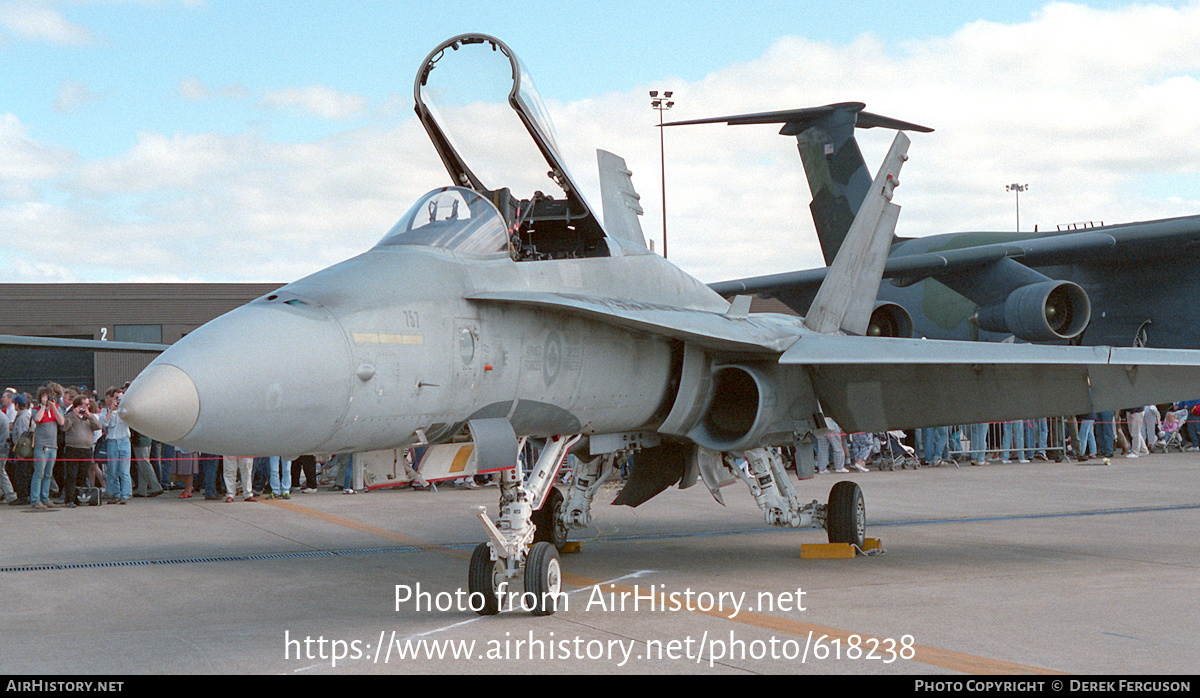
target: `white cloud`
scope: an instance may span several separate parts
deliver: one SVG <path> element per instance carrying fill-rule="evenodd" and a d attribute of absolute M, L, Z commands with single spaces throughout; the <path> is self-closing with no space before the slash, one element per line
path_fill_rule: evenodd
<path fill-rule="evenodd" d="M 64 45 L 83 45 L 96 43 L 97 39 L 87 27 L 68 20 L 58 8 L 64 5 L 99 4 L 134 4 L 151 6 L 168 5 L 181 5 L 187 7 L 201 7 L 207 4 L 204 0 L 0 0 L 0 27 L 5 31 L 0 33 L 0 42 L 6 33 L 19 40 Z"/>
<path fill-rule="evenodd" d="M 95 196 L 161 192 L 197 186 L 202 182 L 221 175 L 236 164 L 237 158 L 248 159 L 252 154 L 246 151 L 246 139 L 228 138 L 212 134 L 180 135 L 169 137 L 153 133 L 142 133 L 130 151 L 123 156 L 84 164 L 76 173 L 72 187 L 78 192 Z"/>
<path fill-rule="evenodd" d="M 85 84 L 70 79 L 62 83 L 54 103 L 55 112 L 66 113 L 100 101 L 104 98 L 101 94 L 94 92 Z"/>
<path fill-rule="evenodd" d="M 72 161 L 72 156 L 65 151 L 36 142 L 28 133 L 28 128 L 12 113 L 0 113 L 0 183 L 8 182 L 14 184 L 19 182 L 27 184 L 54 177 L 63 172 Z"/>
<path fill-rule="evenodd" d="M 972 229 L 1012 230 L 1015 207 L 1006 183 L 1030 183 L 1020 202 L 1023 229 L 1090 220 L 1112 223 L 1200 213 L 1200 51 L 1200 4 L 1174 8 L 1140 6 L 1106 11 L 1055 3 L 1019 24 L 971 23 L 946 38 L 891 45 L 867 34 L 843 45 L 792 37 L 780 39 L 759 59 L 730 66 L 691 83 L 667 78 L 572 103 L 549 103 L 569 165 L 593 205 L 599 208 L 594 151 L 597 146 L 625 156 L 641 194 L 647 238 L 659 239 L 661 223 L 657 116 L 650 107 L 647 89 L 673 89 L 677 106 L 666 116 L 675 120 L 857 100 L 870 111 L 935 127 L 934 134 L 915 134 L 895 201 L 903 206 L 898 233 L 913 236 Z M 409 107 L 400 108 L 390 125 L 359 128 L 308 143 L 272 142 L 261 134 L 145 133 L 121 156 L 79 163 L 68 153 L 36 143 L 13 115 L 0 115 L 0 228 L 19 242 L 11 253 L 57 264 L 85 280 L 155 279 L 288 281 L 361 251 L 375 242 L 420 194 L 449 180 Z M 705 282 L 822 265 L 808 211 L 809 194 L 793 138 L 777 136 L 778 127 L 706 125 L 665 130 L 670 259 Z M 367 100 L 329 87 L 313 86 L 264 94 L 262 105 L 307 110 L 329 120 L 364 114 Z M 179 94 L 189 99 L 248 96 L 237 86 L 212 88 L 195 78 L 180 82 Z M 868 164 L 876 169 L 893 135 L 875 128 L 858 133 Z M 0 268 L 11 281 L 34 269 L 27 264 Z M 120 252 L 97 254 L 86 242 L 98 239 Z M 484 161 L 504 156 L 488 147 L 479 151 Z M 39 196 L 52 179 L 60 196 Z M 479 143 L 504 145 L 488 138 L 481 122 Z M 49 231 L 66 237 L 51 247 Z M 493 164 L 470 162 L 480 172 Z"/>
<path fill-rule="evenodd" d="M 296 108 L 321 118 L 333 120 L 342 120 L 363 114 L 367 107 L 366 97 L 343 92 L 320 85 L 311 85 L 303 88 L 291 88 L 266 92 L 260 101 L 264 106 L 276 108 Z"/>
<path fill-rule="evenodd" d="M 92 43 L 93 37 L 87 28 L 69 21 L 49 3 L 20 0 L 0 3 L 0 26 L 17 39 L 63 45 L 75 45 Z"/>
<path fill-rule="evenodd" d="M 58 264 L 22 259 L 18 259 L 13 266 L 13 273 L 16 278 L 25 279 L 29 282 L 48 283 L 77 283 L 79 279 L 70 268 Z"/>
<path fill-rule="evenodd" d="M 190 101 L 203 101 L 216 98 L 231 99 L 238 99 L 245 98 L 248 94 L 248 90 L 240 84 L 232 84 L 211 88 L 194 76 L 180 81 L 177 90 L 178 95 Z"/>
<path fill-rule="evenodd" d="M 22 231 L 9 254 L 50 261 L 74 270 L 82 280 L 292 280 L 367 249 L 378 240 L 420 194 L 449 181 L 414 119 L 395 127 L 356 130 L 313 143 L 273 143 L 254 135 L 230 137 L 211 134 L 174 135 L 144 133 L 129 151 L 118 157 L 86 163 L 73 170 L 61 187 L 71 194 L 71 203 L 0 207 L 0 230 Z M 34 267 L 15 265 L 9 271 L 9 280 L 45 280 L 25 275 Z"/>
<path fill-rule="evenodd" d="M 1021 201 L 1022 229 L 1091 220 L 1121 222 L 1200 212 L 1200 192 L 1161 191 L 1137 183 L 1147 179 L 1198 183 L 1200 157 L 1200 51 L 1200 4 L 1181 8 L 1137 7 L 1109 11 L 1054 3 L 1023 24 L 974 23 L 947 37 L 924 43 L 888 45 L 868 35 L 842 46 L 792 37 L 779 39 L 761 59 L 728 67 L 691 84 L 663 79 L 645 87 L 674 90 L 676 106 L 667 116 L 674 120 L 803 107 L 842 101 L 865 101 L 867 110 L 935 127 L 934 134 L 912 134 L 913 143 L 895 200 L 903 206 L 898 233 L 913 236 L 973 229 L 1012 230 L 1015 204 L 1003 185 L 1017 180 L 1032 185 Z M 821 265 L 808 206 L 809 196 L 793 138 L 776 135 L 779 127 L 706 125 L 666 129 L 667 189 L 671 259 L 706 281 Z M 594 168 L 566 130 L 580 130 L 591 142 L 626 156 L 647 211 L 642 223 L 649 237 L 659 237 L 661 225 L 657 128 L 644 89 L 553 109 L 563 137 L 581 163 Z M 877 167 L 893 136 L 876 128 L 857 133 L 871 170 Z M 600 120 L 627 125 L 620 131 L 600 125 Z"/>

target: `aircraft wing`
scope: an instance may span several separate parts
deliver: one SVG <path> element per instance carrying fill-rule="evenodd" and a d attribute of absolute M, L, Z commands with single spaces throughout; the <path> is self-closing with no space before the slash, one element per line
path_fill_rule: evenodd
<path fill-rule="evenodd" d="M 716 282 L 709 284 L 710 289 L 727 298 L 742 294 L 759 294 L 770 297 L 781 290 L 793 290 L 813 295 L 820 286 L 828 271 L 828 266 L 811 269 Z M 886 279 L 886 266 L 884 276 Z"/>
<path fill-rule="evenodd" d="M 504 303 L 551 309 L 601 320 L 620 326 L 684 340 L 716 351 L 779 354 L 797 339 L 799 330 L 785 318 L 783 324 L 777 320 L 784 316 L 761 317 L 729 316 L 709 311 L 688 309 L 627 300 L 559 293 L 515 291 L 478 293 L 467 297 L 470 301 Z"/>
<path fill-rule="evenodd" d="M 1200 351 L 1132 348 L 1072 347 L 805 334 L 780 356 L 780 363 L 807 366 L 816 393 L 828 413 L 847 431 L 877 431 L 944 424 L 959 424 L 1111 410 L 1189 398 L 1200 383 Z"/>
<path fill-rule="evenodd" d="M 1082 232 L 1066 235 L 1018 240 L 933 251 L 896 257 L 884 272 L 888 278 L 902 278 L 911 281 L 930 276 L 960 271 L 967 268 L 985 265 L 1007 258 L 1015 259 L 1029 266 L 1034 266 L 1070 262 L 1092 255 L 1103 253 L 1117 246 L 1117 240 L 1110 233 Z"/>
<path fill-rule="evenodd" d="M 1093 412 L 1189 398 L 1200 383 L 1200 351 L 1129 348 L 1053 346 L 866 337 L 814 333 L 779 321 L 780 316 L 734 318 L 712 312 L 568 294 L 528 292 L 497 292 L 470 295 L 472 301 L 525 305 L 581 315 L 618 325 L 683 340 L 714 351 L 761 354 L 764 359 L 804 367 L 826 412 L 848 431 L 874 431 Z"/>

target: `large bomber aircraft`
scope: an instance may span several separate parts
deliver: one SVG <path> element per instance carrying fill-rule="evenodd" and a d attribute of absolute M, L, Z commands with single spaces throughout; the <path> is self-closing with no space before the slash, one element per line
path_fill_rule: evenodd
<path fill-rule="evenodd" d="M 1191 306 L 1200 286 L 1194 271 L 1200 261 L 1200 216 L 1035 233 L 968 232 L 893 239 L 871 327 L 872 335 L 938 338 L 1180 348 L 1200 348 L 1200 329 Z M 731 125 L 781 123 L 781 135 L 795 135 L 812 196 L 810 207 L 826 263 L 831 264 L 868 189 L 870 176 L 854 136 L 855 128 L 883 127 L 928 132 L 932 129 L 864 112 L 864 104 L 855 102 L 812 108 L 675 122 L 668 126 L 723 122 Z M 800 314 L 805 314 L 827 271 L 822 268 L 720 282 L 710 285 L 725 297 L 748 293 L 777 298 Z"/>
<path fill-rule="evenodd" d="M 615 503 L 636 506 L 671 486 L 704 483 L 719 501 L 719 486 L 742 479 L 771 525 L 825 527 L 831 541 L 863 545 L 865 501 L 855 482 L 837 482 L 827 503 L 802 502 L 773 448 L 823 434 L 826 414 L 852 432 L 1089 411 L 1096 404 L 1138 404 L 1178 398 L 1176 386 L 1200 379 L 1200 351 L 1063 347 L 865 337 L 899 207 L 891 201 L 909 142 L 902 132 L 870 184 L 807 317 L 749 313 L 749 296 L 729 301 L 645 247 L 627 173 L 619 158 L 601 157 L 604 226 L 565 167 L 546 113 L 521 62 L 498 38 L 471 34 L 446 40 L 421 63 L 415 86 L 416 111 L 454 182 L 423 196 L 373 248 L 216 318 L 167 349 L 130 385 L 120 409 L 131 427 L 184 449 L 245 456 L 369 451 L 425 445 L 432 449 L 472 445 L 468 471 L 502 473 L 499 517 L 479 513 L 487 538 L 473 553 L 468 574 L 473 607 L 487 615 L 509 607 L 504 590 L 523 591 L 520 605 L 539 615 L 551 613 L 562 583 L 557 548 L 570 528 L 589 525 L 591 503 L 617 454 L 633 454 L 631 477 Z M 534 146 L 497 167 L 474 155 L 514 147 L 513 132 Z M 580 457 L 566 497 L 554 489 L 555 477 L 569 451 Z M 529 439 L 541 443 L 540 455 L 527 471 L 518 454 Z M 496 105 L 466 89 L 490 89 Z M 746 457 L 749 474 L 732 464 L 735 454 Z"/>

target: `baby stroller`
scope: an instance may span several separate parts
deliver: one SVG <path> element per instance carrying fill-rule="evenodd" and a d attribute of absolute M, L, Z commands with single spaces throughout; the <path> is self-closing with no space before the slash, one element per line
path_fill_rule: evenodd
<path fill-rule="evenodd" d="M 1186 449 L 1182 433 L 1182 428 L 1187 419 L 1187 410 L 1168 411 L 1162 423 L 1162 437 L 1156 445 L 1156 449 L 1164 453 L 1168 453 L 1172 451 L 1182 452 Z"/>
<path fill-rule="evenodd" d="M 905 432 L 896 430 L 875 435 L 879 440 L 881 446 L 880 451 L 880 462 L 879 469 L 883 470 L 894 471 L 898 465 L 902 469 L 906 468 L 919 469 L 920 463 L 916 456 L 915 449 L 905 445 L 902 441 Z"/>

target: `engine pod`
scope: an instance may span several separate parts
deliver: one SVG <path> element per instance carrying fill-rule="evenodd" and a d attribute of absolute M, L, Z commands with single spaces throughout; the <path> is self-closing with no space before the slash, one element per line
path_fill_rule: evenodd
<path fill-rule="evenodd" d="M 981 308 L 976 316 L 978 326 L 985 331 L 1010 333 L 1023 341 L 1036 342 L 1071 339 L 1082 333 L 1090 320 L 1090 300 L 1083 288 L 1072 282 L 1051 280 L 1016 288 L 1003 302 Z"/>

